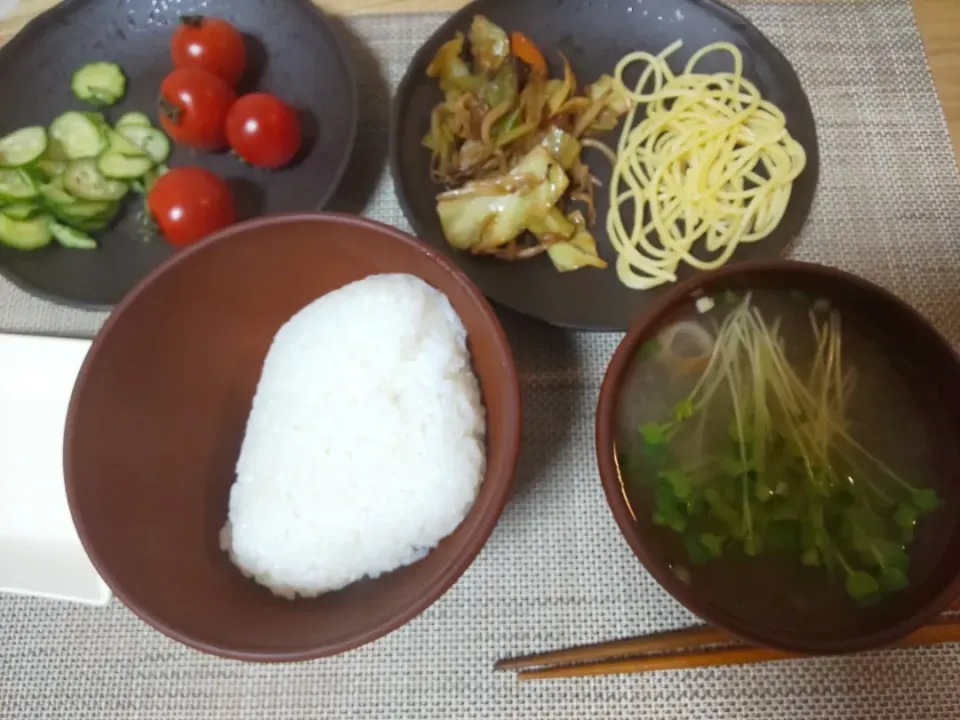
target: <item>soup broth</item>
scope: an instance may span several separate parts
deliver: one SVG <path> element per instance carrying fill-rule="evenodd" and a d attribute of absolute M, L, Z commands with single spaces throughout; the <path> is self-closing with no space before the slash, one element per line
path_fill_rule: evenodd
<path fill-rule="evenodd" d="M 923 580 L 943 551 L 934 528 L 944 489 L 935 486 L 936 460 L 918 399 L 912 395 L 894 349 L 838 309 L 798 292 L 763 290 L 701 300 L 673 318 L 641 348 L 629 374 L 619 406 L 617 452 L 624 494 L 637 521 L 659 525 L 659 548 L 674 571 L 727 614 L 802 632 L 825 632 L 859 623 Z"/>

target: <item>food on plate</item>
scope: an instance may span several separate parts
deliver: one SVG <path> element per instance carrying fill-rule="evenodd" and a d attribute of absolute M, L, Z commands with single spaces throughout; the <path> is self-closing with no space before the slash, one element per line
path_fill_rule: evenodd
<path fill-rule="evenodd" d="M 242 159 L 253 166 L 270 169 L 277 169 L 290 163 L 301 147 L 302 139 L 300 119 L 296 110 L 280 99 L 268 93 L 252 93 L 239 98 L 229 110 L 226 120 L 226 134 L 231 149 Z"/>
<path fill-rule="evenodd" d="M 620 400 L 618 458 L 624 491 L 635 517 L 646 516 L 669 531 L 662 548 L 682 577 L 731 610 L 809 630 L 831 622 L 855 621 L 858 612 L 923 579 L 923 559 L 910 552 L 915 533 L 923 532 L 942 502 L 937 492 L 923 483 L 937 476 L 934 445 L 924 429 L 923 409 L 877 337 L 825 301 L 786 289 L 761 289 L 751 293 L 728 293 L 692 304 L 640 350 Z M 936 555 L 934 532 L 920 543 Z"/>
<path fill-rule="evenodd" d="M 174 141 L 196 149 L 214 151 L 227 147 L 226 117 L 237 96 L 233 89 L 219 77 L 203 70 L 195 68 L 177 68 L 168 74 L 161 83 L 159 106 L 160 121 L 164 130 Z"/>
<path fill-rule="evenodd" d="M 514 261 L 547 253 L 558 270 L 567 271 L 583 267 L 605 267 L 590 231 L 595 219 L 594 188 L 599 183 L 581 157 L 584 147 L 599 148 L 612 158 L 612 152 L 592 137 L 613 130 L 631 105 L 626 92 L 607 75 L 581 89 L 570 63 L 561 55 L 563 77 L 550 78 L 544 54 L 529 37 L 517 31 L 511 35 L 479 14 L 473 19 L 469 34 L 469 59 L 464 57 L 465 36 L 460 32 L 438 50 L 426 73 L 437 79 L 445 97 L 431 112 L 430 128 L 422 143 L 431 150 L 431 176 L 447 189 L 437 197 L 437 209 L 446 239 L 458 249 Z M 580 208 L 567 206 L 579 202 Z"/>
<path fill-rule="evenodd" d="M 402 274 L 373 275 L 323 296 L 296 313 L 277 333 L 267 355 L 247 423 L 220 543 L 240 570 L 276 594 L 291 599 L 339 589 L 365 577 L 374 577 L 420 560 L 457 528 L 474 503 L 485 471 L 485 415 L 478 382 L 472 368 L 465 327 L 445 295 L 414 276 Z"/>
<path fill-rule="evenodd" d="M 0 139 L 0 167 L 7 168 L 14 168 L 28 165 L 41 158 L 46 151 L 49 141 L 46 129 L 42 126 L 33 126 L 18 130 Z"/>
<path fill-rule="evenodd" d="M 168 242 L 179 247 L 190 245 L 236 221 L 235 205 L 230 188 L 224 180 L 211 172 L 199 167 L 177 167 L 169 170 L 156 180 L 147 194 L 147 209 Z"/>
<path fill-rule="evenodd" d="M 54 119 L 48 128 L 37 126 L 20 129 L 0 139 L 0 244 L 22 250 L 37 250 L 55 241 L 63 247 L 88 250 L 97 249 L 97 243 L 92 234 L 105 229 L 115 218 L 131 189 L 145 190 L 165 169 L 164 163 L 170 154 L 170 142 L 162 132 L 151 126 L 148 118 L 138 113 L 127 113 L 112 127 L 101 113 L 69 111 Z"/>
<path fill-rule="evenodd" d="M 236 87 L 245 72 L 247 63 L 246 48 L 243 36 L 231 23 L 223 19 L 194 15 L 180 17 L 180 24 L 173 34 L 171 41 L 171 57 L 175 68 L 191 68 L 203 70 L 217 76 L 232 87 Z"/>
<path fill-rule="evenodd" d="M 229 146 L 238 157 L 257 168 L 277 169 L 287 165 L 294 159 L 302 144 L 302 130 L 298 111 L 276 96 L 265 92 L 251 93 L 238 98 L 234 90 L 246 68 L 246 52 L 243 36 L 233 25 L 222 19 L 199 16 L 183 16 L 171 42 L 171 54 L 175 68 L 162 82 L 160 108 L 162 126 L 175 141 L 197 149 L 216 151 Z"/>
<path fill-rule="evenodd" d="M 71 88 L 75 96 L 82 101 L 103 107 L 112 105 L 120 101 L 126 93 L 127 80 L 120 66 L 115 63 L 102 61 L 86 64 L 74 73 L 71 84 Z"/>
<path fill-rule="evenodd" d="M 607 235 L 617 254 L 616 269 L 620 281 L 632 289 L 647 289 L 676 281 L 678 267 L 684 263 L 698 269 L 715 269 L 728 261 L 740 244 L 761 241 L 772 233 L 783 218 L 790 199 L 792 184 L 806 166 L 806 151 L 790 136 L 783 113 L 742 76 L 743 57 L 731 43 L 714 43 L 696 51 L 680 74 L 673 74 L 666 59 L 683 44 L 679 40 L 657 55 L 645 52 L 628 53 L 614 70 L 617 83 L 635 104 L 624 122 L 609 190 L 610 206 L 606 221 Z M 733 60 L 733 72 L 705 74 L 696 71 L 697 64 L 707 53 L 729 52 Z M 646 64 L 632 90 L 625 86 L 624 73 L 636 63 Z"/>

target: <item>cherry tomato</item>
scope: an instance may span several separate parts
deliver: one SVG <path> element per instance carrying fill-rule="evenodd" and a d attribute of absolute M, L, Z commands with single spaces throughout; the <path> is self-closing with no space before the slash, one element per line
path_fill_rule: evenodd
<path fill-rule="evenodd" d="M 242 34 L 226 20 L 199 16 L 183 16 L 177 29 L 173 35 L 171 45 L 171 54 L 174 66 L 178 68 L 195 68 L 204 70 L 219 77 L 232 87 L 236 87 L 246 68 L 246 49 Z"/>
<path fill-rule="evenodd" d="M 227 142 L 224 125 L 227 114 L 236 99 L 236 94 L 223 80 L 205 71 L 193 68 L 174 69 L 161 83 L 159 106 L 161 124 L 165 132 L 178 142 L 198 149 L 217 150 L 226 146 Z"/>
<path fill-rule="evenodd" d="M 147 196 L 148 209 L 167 241 L 178 247 L 187 246 L 235 222 L 236 218 L 233 198 L 227 183 L 215 174 L 198 167 L 178 167 L 170 170 L 157 179 Z"/>
<path fill-rule="evenodd" d="M 234 152 L 251 165 L 264 168 L 278 168 L 290 163 L 301 146 L 302 136 L 299 116 L 296 110 L 275 96 L 265 93 L 254 93 L 240 97 L 229 111 L 226 122 L 226 132 L 229 143 Z"/>

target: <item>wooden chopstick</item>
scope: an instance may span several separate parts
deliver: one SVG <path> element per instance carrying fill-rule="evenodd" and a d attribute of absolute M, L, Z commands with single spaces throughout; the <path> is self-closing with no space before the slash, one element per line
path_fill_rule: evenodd
<path fill-rule="evenodd" d="M 494 670 L 521 670 L 538 666 L 593 662 L 647 653 L 653 653 L 737 642 L 737 637 L 721 629 L 703 625 L 693 627 L 612 641 L 580 646 L 559 650 L 499 660 L 494 666 Z"/>
<path fill-rule="evenodd" d="M 707 626 L 696 626 L 691 628 L 502 660 L 494 666 L 500 670 L 517 670 L 518 680 L 578 677 L 729 665 L 749 664 L 810 656 L 745 644 L 729 633 Z M 896 642 L 889 647 L 913 647 L 954 642 L 960 642 L 960 617 L 945 615 Z M 706 646 L 726 645 L 719 647 L 702 647 Z"/>

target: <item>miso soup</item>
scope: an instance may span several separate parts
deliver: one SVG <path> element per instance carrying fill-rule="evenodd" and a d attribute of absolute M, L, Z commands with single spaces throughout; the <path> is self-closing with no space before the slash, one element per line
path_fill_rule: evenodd
<path fill-rule="evenodd" d="M 830 303 L 797 292 L 762 290 L 701 299 L 665 325 L 638 351 L 619 403 L 617 455 L 624 492 L 635 518 L 660 526 L 659 549 L 677 574 L 730 615 L 801 631 L 824 632 L 847 626 L 907 591 L 943 554 L 934 525 L 944 500 L 924 415 L 936 412 L 914 397 L 893 349 Z"/>

